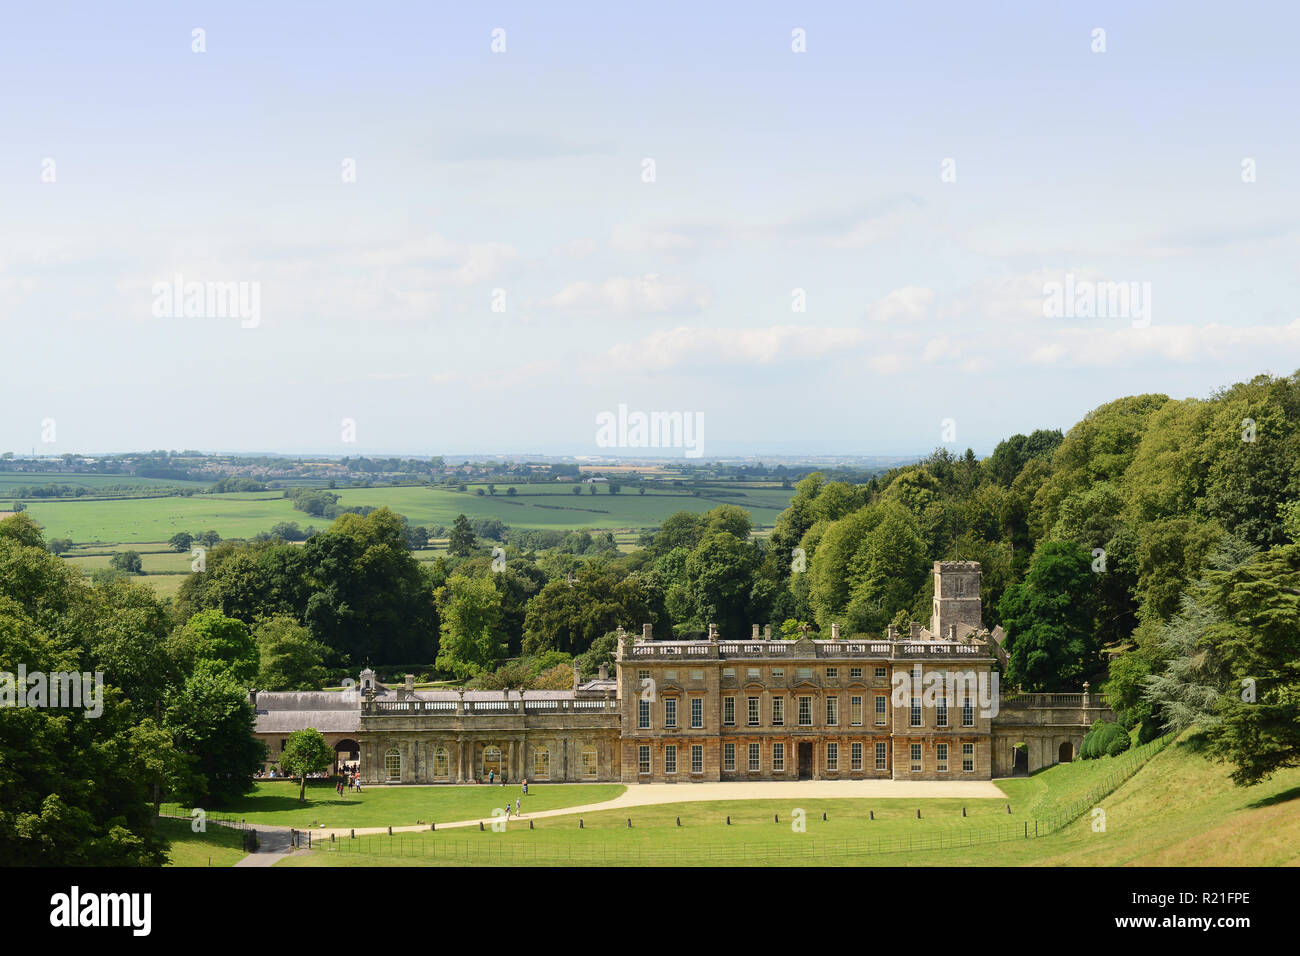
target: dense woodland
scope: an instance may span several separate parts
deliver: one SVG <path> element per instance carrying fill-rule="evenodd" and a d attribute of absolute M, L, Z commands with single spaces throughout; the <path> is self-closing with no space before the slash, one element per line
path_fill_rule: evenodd
<path fill-rule="evenodd" d="M 656 637 L 696 637 L 715 622 L 726 638 L 746 638 L 756 622 L 790 638 L 805 624 L 824 632 L 837 621 L 846 635 L 880 635 L 890 623 L 929 622 L 933 560 L 964 559 L 982 563 L 985 624 L 1005 628 L 1010 662 L 1003 682 L 1027 690 L 1074 691 L 1085 681 L 1101 686 L 1124 726 L 1147 736 L 1196 725 L 1214 754 L 1232 762 L 1237 782 L 1250 783 L 1300 758 L 1300 374 L 1237 384 L 1202 400 L 1136 395 L 1098 407 L 1071 429 L 1010 436 L 985 459 L 943 451 L 857 484 L 814 473 L 802 479 L 769 536 L 755 536 L 748 513 L 733 505 L 673 515 L 626 554 L 600 533 L 555 534 L 455 522 L 447 556 L 422 564 L 406 520 L 387 509 L 345 514 L 301 544 L 273 534 L 254 541 L 218 543 L 168 603 L 119 574 L 101 573 L 92 581 L 49 551 L 37 526 L 22 513 L 0 524 L 0 662 L 26 662 L 28 670 L 103 670 L 112 689 L 101 720 L 28 709 L 0 708 L 0 862 L 13 863 L 39 844 L 42 862 L 157 861 L 147 806 L 165 793 L 212 802 L 247 788 L 262 754 L 251 741 L 247 689 L 315 688 L 369 663 L 391 678 L 405 671 L 487 687 L 568 687 L 574 657 L 587 675 L 612 660 L 615 628 L 652 623 Z"/>

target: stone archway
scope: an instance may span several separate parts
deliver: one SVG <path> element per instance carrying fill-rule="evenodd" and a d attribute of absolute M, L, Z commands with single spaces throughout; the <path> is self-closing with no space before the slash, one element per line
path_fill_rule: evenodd
<path fill-rule="evenodd" d="M 1058 751 L 1058 763 L 1068 763 L 1073 761 L 1073 746 L 1071 742 L 1067 741 L 1060 744 Z"/>
<path fill-rule="evenodd" d="M 353 738 L 342 738 L 334 744 L 335 757 L 333 769 L 334 774 L 341 773 L 345 765 L 352 765 L 359 766 L 361 748 L 359 743 Z"/>
<path fill-rule="evenodd" d="M 1029 775 L 1029 754 L 1027 744 L 1023 743 L 1019 743 L 1013 746 L 1013 775 Z"/>

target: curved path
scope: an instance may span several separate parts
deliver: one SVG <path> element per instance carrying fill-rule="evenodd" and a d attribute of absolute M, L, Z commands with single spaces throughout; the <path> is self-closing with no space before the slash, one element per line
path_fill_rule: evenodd
<path fill-rule="evenodd" d="M 511 818 L 527 820 L 644 806 L 689 802 L 735 800 L 795 800 L 861 798 L 890 799 L 1007 799 L 1007 795 L 991 781 L 931 781 L 857 780 L 849 781 L 804 781 L 751 783 L 745 782 L 727 782 L 684 784 L 631 784 L 622 795 L 607 801 L 534 812 Z M 358 835 L 389 834 L 389 827 L 320 827 L 312 830 L 314 840 L 328 840 L 331 835 L 346 839 L 353 832 Z M 435 824 L 439 830 L 493 824 L 495 818 L 489 817 Z M 429 824 L 391 827 L 391 833 L 429 831 Z M 511 793 L 511 806 L 519 788 L 511 786 L 504 789 Z"/>

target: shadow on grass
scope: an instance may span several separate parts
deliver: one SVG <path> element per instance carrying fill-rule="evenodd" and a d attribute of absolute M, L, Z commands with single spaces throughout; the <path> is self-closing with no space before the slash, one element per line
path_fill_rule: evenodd
<path fill-rule="evenodd" d="M 1300 786 L 1298 786 L 1261 799 L 1247 805 L 1250 808 L 1262 808 L 1300 799 Z"/>

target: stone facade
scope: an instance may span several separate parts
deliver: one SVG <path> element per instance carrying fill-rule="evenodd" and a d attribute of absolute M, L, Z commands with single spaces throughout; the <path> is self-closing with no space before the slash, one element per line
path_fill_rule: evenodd
<path fill-rule="evenodd" d="M 829 639 L 773 640 L 755 624 L 749 640 L 724 640 L 713 625 L 706 641 L 655 641 L 648 623 L 636 639 L 619 630 L 616 674 L 581 683 L 576 670 L 571 691 L 415 691 L 412 677 L 397 691 L 378 685 L 372 671 L 362 671 L 359 690 L 345 694 L 256 694 L 259 736 L 272 739 L 305 725 L 359 742 L 362 781 L 369 784 L 464 783 L 490 779 L 579 782 L 674 783 L 753 780 L 840 779 L 984 780 L 1017 772 L 1020 743 L 1029 751 L 1029 770 L 1075 756 L 1088 725 L 1108 712 L 1085 694 L 1012 696 L 1001 711 L 994 662 L 1005 659 L 1000 633 L 982 629 L 979 564 L 972 562 L 936 562 L 932 628 L 913 623 L 904 637 L 889 628 L 884 638 L 842 638 L 835 624 Z"/>

